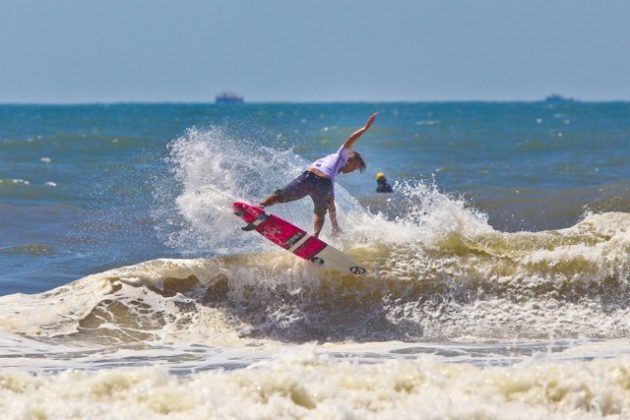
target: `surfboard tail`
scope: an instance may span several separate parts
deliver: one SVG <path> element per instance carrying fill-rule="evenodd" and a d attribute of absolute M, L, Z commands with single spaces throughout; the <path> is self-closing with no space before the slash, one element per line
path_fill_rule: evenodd
<path fill-rule="evenodd" d="M 265 213 L 263 209 L 243 202 L 233 202 L 233 208 L 234 214 L 244 220 L 248 224 L 240 229 L 244 231 L 250 231 L 254 230 L 264 222 L 269 216 Z"/>
<path fill-rule="evenodd" d="M 242 218 L 245 222 L 250 223 L 254 222 L 256 219 L 265 214 L 265 211 L 262 209 L 253 205 L 244 202 L 238 201 L 233 203 L 233 208 L 234 214 Z"/>

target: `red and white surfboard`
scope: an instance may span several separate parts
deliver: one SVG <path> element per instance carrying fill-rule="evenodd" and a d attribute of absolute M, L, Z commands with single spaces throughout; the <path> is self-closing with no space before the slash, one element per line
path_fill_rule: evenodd
<path fill-rule="evenodd" d="M 364 274 L 366 269 L 338 250 L 294 225 L 272 214 L 266 213 L 263 209 L 244 202 L 237 201 L 233 203 L 234 213 L 248 224 L 242 230 L 255 230 L 263 236 L 288 251 L 319 266 L 345 273 Z"/>

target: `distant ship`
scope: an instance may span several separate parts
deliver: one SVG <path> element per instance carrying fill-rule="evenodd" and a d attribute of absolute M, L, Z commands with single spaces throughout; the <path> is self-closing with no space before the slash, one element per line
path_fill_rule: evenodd
<path fill-rule="evenodd" d="M 576 100 L 572 98 L 563 97 L 563 96 L 556 94 L 551 94 L 545 98 L 545 102 L 552 103 L 561 103 L 572 102 L 576 102 Z"/>
<path fill-rule="evenodd" d="M 244 102 L 244 98 L 235 93 L 231 92 L 224 92 L 217 95 L 216 94 L 215 101 L 217 103 L 242 103 Z"/>

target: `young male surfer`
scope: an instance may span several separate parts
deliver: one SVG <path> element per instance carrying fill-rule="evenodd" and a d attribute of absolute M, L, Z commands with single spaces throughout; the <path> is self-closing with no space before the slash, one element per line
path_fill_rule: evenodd
<path fill-rule="evenodd" d="M 314 205 L 314 236 L 318 237 L 324 224 L 326 211 L 329 212 L 332 225 L 332 232 L 335 236 L 341 231 L 337 222 L 334 198 L 334 184 L 335 176 L 340 173 L 349 173 L 358 169 L 362 173 L 367 166 L 358 152 L 352 151 L 352 145 L 373 125 L 378 113 L 373 113 L 368 119 L 365 126 L 352 133 L 345 141 L 336 153 L 328 155 L 315 161 L 300 175 L 283 188 L 279 189 L 259 203 L 260 207 L 270 206 L 277 203 L 284 203 L 293 201 L 303 198 L 308 195 L 312 198 Z"/>

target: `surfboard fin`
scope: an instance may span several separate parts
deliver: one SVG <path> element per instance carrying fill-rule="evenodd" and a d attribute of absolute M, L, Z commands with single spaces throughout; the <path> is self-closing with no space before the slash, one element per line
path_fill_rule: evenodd
<path fill-rule="evenodd" d="M 250 231 L 255 229 L 263 222 L 269 217 L 266 213 L 263 213 L 258 215 L 254 221 L 241 228 L 244 231 Z"/>
<path fill-rule="evenodd" d="M 257 226 L 251 223 L 249 223 L 245 226 L 240 228 L 242 229 L 240 230 L 246 231 L 250 231 L 256 229 Z"/>

